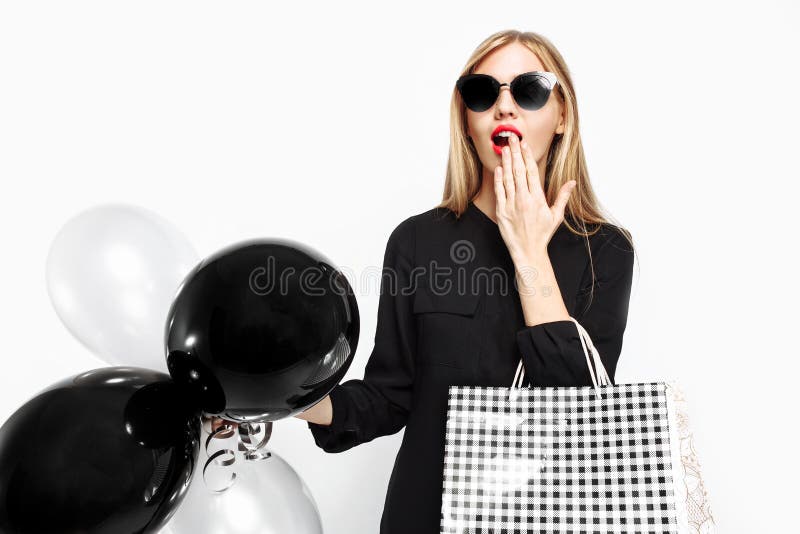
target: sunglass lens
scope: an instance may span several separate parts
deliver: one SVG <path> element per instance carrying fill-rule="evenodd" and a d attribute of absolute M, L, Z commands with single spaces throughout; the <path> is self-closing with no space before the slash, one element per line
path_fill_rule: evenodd
<path fill-rule="evenodd" d="M 466 106 L 473 111 L 480 112 L 487 110 L 494 104 L 497 94 L 491 79 L 487 77 L 475 77 L 463 81 L 459 86 L 460 92 Z"/>
<path fill-rule="evenodd" d="M 515 85 L 513 95 L 518 104 L 522 107 L 529 110 L 535 110 L 539 109 L 545 105 L 549 97 L 551 91 L 551 87 L 549 81 L 545 77 L 534 74 L 526 75 L 520 78 Z"/>

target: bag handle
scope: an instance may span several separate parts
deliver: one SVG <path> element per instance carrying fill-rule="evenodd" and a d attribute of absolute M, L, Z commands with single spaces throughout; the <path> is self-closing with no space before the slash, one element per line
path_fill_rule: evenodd
<path fill-rule="evenodd" d="M 589 335 L 583 327 L 577 320 L 570 316 L 570 320 L 576 325 L 584 352 L 594 388 L 597 389 L 599 385 L 610 385 L 611 381 L 602 362 L 599 353 L 593 344 Z M 512 390 L 522 388 L 525 373 L 522 359 L 520 359 L 511 388 Z M 597 377 L 595 374 L 595 368 L 597 371 Z"/>

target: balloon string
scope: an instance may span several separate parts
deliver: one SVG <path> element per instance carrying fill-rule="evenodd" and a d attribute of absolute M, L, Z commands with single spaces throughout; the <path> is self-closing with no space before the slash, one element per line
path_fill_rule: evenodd
<path fill-rule="evenodd" d="M 208 459 L 203 466 L 203 478 L 206 486 L 212 493 L 223 493 L 232 487 L 237 477 L 234 466 L 237 460 L 237 456 L 233 450 L 226 448 L 210 453 L 209 449 L 215 439 L 226 439 L 234 435 L 234 427 L 230 424 L 223 424 L 216 429 L 211 431 L 204 444 L 204 449 Z M 242 423 L 238 425 L 237 439 L 238 443 L 238 451 L 243 452 L 244 461 L 261 461 L 271 457 L 271 453 L 265 449 L 272 433 L 272 422 L 264 423 Z M 230 476 L 222 488 L 212 488 L 207 477 L 207 471 L 212 466 L 231 470 Z"/>
<path fill-rule="evenodd" d="M 209 447 L 214 439 L 224 439 L 230 436 L 233 431 L 233 426 L 224 424 L 211 432 L 205 441 L 204 448 L 206 454 L 208 458 L 204 465 L 202 473 L 204 482 L 208 490 L 214 493 L 222 493 L 230 488 L 234 483 L 237 476 L 236 472 L 232 471 L 228 480 L 222 488 L 212 488 L 209 482 L 207 475 L 209 467 L 213 465 L 224 468 L 233 465 L 236 460 L 234 451 L 227 449 L 222 449 L 213 453 L 209 454 Z M 220 436 L 223 434 L 228 434 L 225 436 Z"/>
<path fill-rule="evenodd" d="M 272 455 L 265 448 L 272 434 L 272 421 L 265 423 L 242 423 L 238 425 L 239 433 L 239 450 L 245 453 L 244 457 L 246 461 L 258 461 L 267 459 Z M 257 436 L 263 432 L 263 436 L 260 441 L 254 441 L 254 436 Z"/>

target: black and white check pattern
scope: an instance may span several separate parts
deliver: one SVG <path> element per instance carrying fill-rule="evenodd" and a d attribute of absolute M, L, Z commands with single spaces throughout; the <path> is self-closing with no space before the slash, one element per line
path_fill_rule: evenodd
<path fill-rule="evenodd" d="M 449 395 L 440 532 L 448 534 L 609 533 L 682 533 L 674 488 L 677 452 L 670 445 L 678 446 L 674 418 L 665 381 L 648 383 L 571 387 L 531 387 L 517 388 L 450 386 Z"/>

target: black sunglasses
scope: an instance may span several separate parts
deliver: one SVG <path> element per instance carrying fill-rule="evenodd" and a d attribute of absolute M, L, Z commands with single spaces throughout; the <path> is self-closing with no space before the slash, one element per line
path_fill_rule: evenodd
<path fill-rule="evenodd" d="M 557 81 L 556 74 L 539 70 L 518 75 L 509 83 L 501 83 L 491 76 L 486 74 L 469 74 L 461 77 L 456 81 L 456 86 L 466 106 L 473 111 L 480 112 L 487 110 L 496 102 L 502 86 L 508 85 L 514 99 L 521 108 L 528 110 L 537 110 L 545 105 Z"/>

